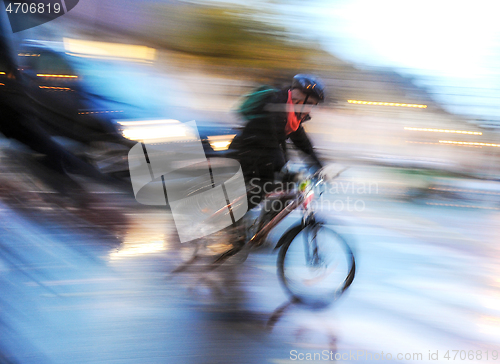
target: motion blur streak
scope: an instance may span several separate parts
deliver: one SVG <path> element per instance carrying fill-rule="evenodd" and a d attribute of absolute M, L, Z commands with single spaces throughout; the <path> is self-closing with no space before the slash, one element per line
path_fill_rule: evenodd
<path fill-rule="evenodd" d="M 124 137 L 131 140 L 142 141 L 164 142 L 165 141 L 185 141 L 194 140 L 195 136 L 192 131 L 178 120 L 146 120 L 142 121 L 116 121 L 122 127 L 122 133 Z"/>
<path fill-rule="evenodd" d="M 456 141 L 444 141 L 440 140 L 439 143 L 448 144 L 464 145 L 479 146 L 498 147 L 500 147 L 500 144 L 486 143 L 474 142 Z"/>
<path fill-rule="evenodd" d="M 456 207 L 465 208 L 480 209 L 495 210 L 500 210 L 500 208 L 486 207 L 481 206 L 465 205 L 452 204 L 436 203 L 429 203 L 425 203 L 429 205 L 440 206 Z"/>
<path fill-rule="evenodd" d="M 427 105 L 415 104 L 398 103 L 386 102 L 365 101 L 353 100 L 348 100 L 347 99 L 348 103 L 355 104 L 369 105 L 380 106 L 390 106 L 401 107 L 420 108 L 427 108 Z"/>
<path fill-rule="evenodd" d="M 466 134 L 473 135 L 482 135 L 482 132 L 463 131 L 459 130 L 451 130 L 437 129 L 421 128 L 405 127 L 404 130 L 415 131 L 433 132 L 448 133 Z"/>
<path fill-rule="evenodd" d="M 39 86 L 39 88 L 44 89 L 49 89 L 65 91 L 69 91 L 72 89 L 63 87 L 46 86 Z"/>
<path fill-rule="evenodd" d="M 211 146 L 214 150 L 215 151 L 220 151 L 227 150 L 229 147 L 233 139 L 236 135 L 234 134 L 232 135 L 212 136 L 208 136 L 208 140 Z"/>
<path fill-rule="evenodd" d="M 448 144 L 446 144 L 435 142 L 427 142 L 409 141 L 405 141 L 406 143 L 415 144 L 420 144 L 433 145 L 437 145 L 446 146 L 444 145 L 452 146 L 456 146 L 474 148 L 482 148 L 481 146 L 469 145 Z"/>
<path fill-rule="evenodd" d="M 117 249 L 109 254 L 110 259 L 117 259 L 147 254 L 158 253 L 167 249 L 166 239 L 165 235 L 155 235 L 145 234 L 144 230 L 139 229 L 127 232 L 122 245 Z"/>
<path fill-rule="evenodd" d="M 65 50 L 74 55 L 80 55 L 88 57 L 119 59 L 153 61 L 156 59 L 156 49 L 144 46 L 136 45 L 113 43 L 83 40 L 67 38 L 63 38 Z"/>
<path fill-rule="evenodd" d="M 71 12 L 51 22 L 11 35 L 6 12 L 0 12 L 0 43 L 9 38 L 12 50 L 0 48 L 0 364 L 167 364 L 222 363 L 249 364 L 290 363 L 290 351 L 347 352 L 423 353 L 423 360 L 404 360 L 405 364 L 444 363 L 447 350 L 467 354 L 466 363 L 499 363 L 491 354 L 500 351 L 500 31 L 497 0 L 460 1 L 340 0 L 287 1 L 283 0 L 80 0 Z M 242 101 L 262 84 L 287 91 L 296 73 L 316 74 L 325 84 L 325 101 L 313 109 L 303 125 L 328 177 L 349 166 L 339 177 L 317 189 L 308 206 L 351 245 L 356 259 L 356 276 L 345 295 L 328 308 L 313 310 L 295 303 L 281 286 L 276 271 L 277 243 L 286 230 L 304 218 L 303 211 L 294 211 L 276 227 L 258 249 L 245 250 L 210 272 L 206 267 L 218 255 L 229 251 L 245 236 L 255 236 L 257 219 L 269 204 L 252 209 L 236 231 L 229 227 L 183 244 L 175 223 L 175 199 L 168 200 L 170 191 L 195 197 L 234 176 L 226 160 L 237 158 L 238 144 L 258 142 L 260 149 L 247 153 L 249 163 L 265 160 L 269 169 L 282 161 L 262 157 L 278 151 L 267 143 L 274 135 L 243 134 L 244 119 L 238 111 Z M 235 201 L 221 188 L 221 195 L 189 200 L 182 223 L 194 233 L 201 231 L 195 220 L 216 209 L 226 218 L 245 199 Z M 282 187 L 301 188 L 290 181 L 311 173 L 311 160 L 288 140 L 277 147 L 291 160 L 275 174 Z M 163 200 L 152 195 L 150 206 L 136 202 L 129 168 L 146 160 L 143 185 L 161 193 Z M 196 120 L 197 135 L 185 128 L 190 120 Z M 141 153 L 136 159 L 127 157 L 136 144 Z M 186 262 L 193 263 L 181 274 L 171 274 Z M 165 161 L 160 171 L 171 171 L 155 175 L 156 161 Z M 198 146 L 193 159 L 191 140 Z M 428 355 L 439 352 L 439 361 Z"/>
<path fill-rule="evenodd" d="M 37 74 L 37 77 L 42 77 L 59 78 L 78 78 L 78 76 L 74 75 L 68 75 L 50 74 Z"/>

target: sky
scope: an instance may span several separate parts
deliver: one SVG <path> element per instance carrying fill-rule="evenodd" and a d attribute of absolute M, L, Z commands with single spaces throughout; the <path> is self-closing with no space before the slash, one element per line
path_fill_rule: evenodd
<path fill-rule="evenodd" d="M 496 121 L 500 126 L 500 110 L 497 106 L 500 100 L 500 23 L 498 19 L 500 4 L 497 0 L 454 1 L 450 0 L 375 0 L 309 0 L 305 1 L 289 0 L 226 0 L 222 2 L 243 4 L 257 9 L 270 10 L 282 15 L 277 21 L 293 30 L 320 42 L 324 48 L 337 56 L 360 66 L 371 66 L 390 67 L 403 74 L 413 76 L 417 85 L 427 88 L 448 111 L 464 115 L 472 122 Z"/>
<path fill-rule="evenodd" d="M 500 4 L 495 5 L 495 0 L 474 1 L 474 5 L 445 0 L 400 1 L 396 0 L 351 0 L 347 1 L 322 1 L 323 5 L 314 8 L 322 22 L 315 31 L 324 30 L 326 36 L 341 37 L 348 42 L 341 51 L 354 60 L 362 59 L 369 55 L 369 62 L 383 65 L 403 68 L 420 69 L 456 77 L 475 77 L 482 74 L 485 68 L 493 66 L 494 57 L 491 53 L 492 48 L 499 47 L 500 37 L 500 26 L 498 22 L 498 14 Z"/>
<path fill-rule="evenodd" d="M 424 0 L 414 1 L 380 0 L 375 1 L 365 0 L 333 1 L 321 0 L 307 10 L 319 20 L 314 23 L 314 33 L 321 34 L 322 43 L 326 49 L 345 59 L 355 63 L 370 66 L 391 67 L 403 74 L 410 75 L 416 78 L 416 84 L 427 88 L 448 111 L 464 115 L 469 119 L 479 123 L 495 121 L 500 125 L 500 111 L 498 107 L 500 99 L 500 23 L 498 19 L 500 4 L 495 0 L 483 0 L 471 2 L 461 2 L 446 0 Z"/>

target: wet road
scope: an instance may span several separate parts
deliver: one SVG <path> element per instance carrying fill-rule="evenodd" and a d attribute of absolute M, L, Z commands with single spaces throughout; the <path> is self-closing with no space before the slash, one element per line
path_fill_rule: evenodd
<path fill-rule="evenodd" d="M 138 206 L 131 197 L 112 190 L 94 191 L 99 198 L 89 211 L 82 211 L 33 193 L 28 197 L 9 192 L 19 181 L 13 179 L 15 173 L 9 176 L 10 186 L 1 181 L 0 228 L 0 352 L 0 363 L 286 363 L 299 361 L 380 362 L 497 362 L 500 348 L 500 295 L 498 229 L 500 216 L 497 203 L 491 197 L 481 201 L 437 200 L 406 202 L 391 195 L 392 185 L 373 194 L 355 193 L 348 195 L 355 201 L 362 200 L 363 204 L 347 206 L 346 194 L 328 196 L 329 201 L 343 200 L 324 215 L 343 223 L 335 228 L 351 241 L 356 254 L 357 275 L 346 295 L 328 310 L 313 311 L 297 306 L 288 307 L 271 328 L 265 329 L 273 315 L 288 301 L 276 277 L 276 254 L 269 248 L 252 253 L 245 263 L 232 265 L 209 274 L 194 272 L 173 276 L 169 274 L 188 253 L 179 245 L 168 211 Z M 294 214 L 271 235 L 274 243 L 285 228 L 300 217 Z M 164 94 L 158 93 L 150 104 L 160 107 Z M 351 176 L 369 179 L 360 170 L 352 169 Z M 167 84 L 168 78 L 161 78 L 156 85 Z M 37 190 L 35 183 L 27 189 Z"/>
<path fill-rule="evenodd" d="M 1 206 L 0 265 L 1 351 L 14 363 L 284 363 L 312 359 L 321 362 L 337 358 L 342 362 L 361 361 L 424 362 L 447 361 L 446 354 L 460 362 L 495 362 L 495 350 L 500 350 L 500 285 L 498 277 L 499 249 L 496 244 L 499 214 L 490 208 L 462 208 L 422 203 L 406 203 L 378 194 L 363 197 L 365 208 L 323 211 L 327 218 L 342 222 L 335 228 L 352 242 L 357 261 L 357 275 L 346 295 L 327 310 L 313 311 L 297 306 L 289 306 L 271 328 L 269 319 L 288 300 L 276 277 L 276 254 L 269 248 L 255 251 L 244 264 L 233 264 L 208 274 L 194 271 L 179 275 L 170 275 L 188 249 L 178 243 L 171 219 L 165 210 L 140 207 L 129 196 L 102 194 L 102 207 L 92 212 L 76 212 L 54 205 L 31 209 L 15 208 L 4 202 Z M 276 241 L 285 228 L 300 216 L 295 214 L 271 235 L 270 241 Z M 331 196 L 327 199 L 346 200 L 346 195 Z"/>

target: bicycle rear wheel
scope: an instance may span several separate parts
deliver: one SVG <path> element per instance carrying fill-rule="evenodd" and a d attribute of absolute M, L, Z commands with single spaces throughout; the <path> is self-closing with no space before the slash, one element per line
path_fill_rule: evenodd
<path fill-rule="evenodd" d="M 325 307 L 340 297 L 353 281 L 355 273 L 355 261 L 353 253 L 346 241 L 336 232 L 320 223 L 312 223 L 305 225 L 297 225 L 289 230 L 278 244 L 281 248 L 278 258 L 278 275 L 286 291 L 298 302 L 317 308 Z"/>

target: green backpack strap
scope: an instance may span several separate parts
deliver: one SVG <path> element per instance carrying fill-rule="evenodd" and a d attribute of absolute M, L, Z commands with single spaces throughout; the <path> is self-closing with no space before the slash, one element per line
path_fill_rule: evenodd
<path fill-rule="evenodd" d="M 249 94 L 245 95 L 243 101 L 237 110 L 240 114 L 244 116 L 247 120 L 250 120 L 261 117 L 263 114 L 264 116 L 262 107 L 265 100 L 269 98 L 269 96 L 278 90 L 268 85 L 264 85 L 259 87 Z"/>

